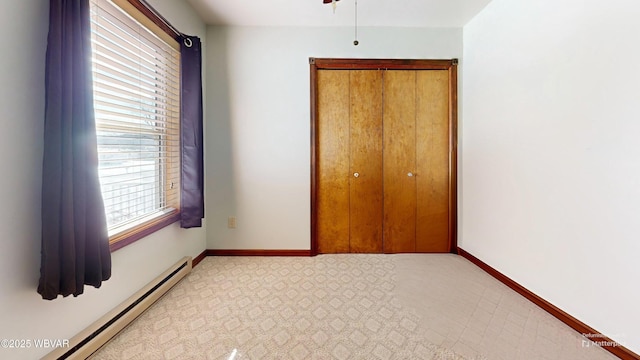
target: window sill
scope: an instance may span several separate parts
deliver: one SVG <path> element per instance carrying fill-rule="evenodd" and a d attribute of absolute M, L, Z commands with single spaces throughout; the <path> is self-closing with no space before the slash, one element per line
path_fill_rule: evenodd
<path fill-rule="evenodd" d="M 110 251 L 113 252 L 126 246 L 163 228 L 179 220 L 180 218 L 180 214 L 179 210 L 175 210 L 175 211 L 158 217 L 144 223 L 124 232 L 111 236 L 109 240 Z"/>

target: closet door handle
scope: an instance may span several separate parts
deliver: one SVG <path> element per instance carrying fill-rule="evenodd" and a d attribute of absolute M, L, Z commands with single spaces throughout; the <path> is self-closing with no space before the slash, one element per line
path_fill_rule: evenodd
<path fill-rule="evenodd" d="M 357 178 L 361 175 L 357 172 L 356 172 L 352 175 L 356 178 Z"/>
<path fill-rule="evenodd" d="M 407 176 L 409 177 L 413 177 L 415 175 L 411 172 L 408 172 Z"/>

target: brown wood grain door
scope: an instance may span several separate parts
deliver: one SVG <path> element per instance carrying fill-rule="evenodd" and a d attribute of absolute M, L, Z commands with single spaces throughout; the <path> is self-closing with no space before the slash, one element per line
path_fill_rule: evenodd
<path fill-rule="evenodd" d="M 384 220 L 383 224 L 384 232 L 383 241 L 385 253 L 416 252 L 416 183 L 414 174 L 416 170 L 416 71 L 394 70 L 384 71 L 384 103 L 383 107 L 384 131 L 383 136 L 384 147 L 383 151 L 384 175 Z"/>
<path fill-rule="evenodd" d="M 320 253 L 378 253 L 382 251 L 382 111 L 381 72 L 360 70 L 324 70 L 318 72 L 319 137 L 318 222 L 318 241 Z"/>
<path fill-rule="evenodd" d="M 449 73 L 445 70 L 394 70 L 384 72 L 384 171 L 384 253 L 410 252 L 449 252 L 449 138 Z"/>
<path fill-rule="evenodd" d="M 312 253 L 374 253 L 451 252 L 456 250 L 456 160 L 457 78 L 455 61 L 427 60 L 374 60 L 330 59 L 322 61 L 316 59 L 312 69 Z M 357 69 L 359 63 L 365 68 Z"/>
<path fill-rule="evenodd" d="M 349 174 L 350 170 L 349 157 L 350 140 L 349 135 L 350 130 L 349 115 L 350 111 L 349 82 L 349 71 L 331 70 L 322 70 L 317 73 L 318 91 L 317 97 L 318 107 L 318 145 L 320 150 L 317 161 L 317 224 L 318 252 L 323 253 L 342 253 L 349 252 L 350 213 L 350 203 Z"/>
<path fill-rule="evenodd" d="M 416 252 L 449 252 L 449 147 L 449 73 L 445 70 L 417 71 L 416 86 L 416 202 Z"/>
<path fill-rule="evenodd" d="M 382 209 L 383 205 L 382 166 L 382 72 L 375 70 L 352 70 L 350 74 L 350 160 L 351 167 L 350 188 L 350 253 L 382 253 Z"/>

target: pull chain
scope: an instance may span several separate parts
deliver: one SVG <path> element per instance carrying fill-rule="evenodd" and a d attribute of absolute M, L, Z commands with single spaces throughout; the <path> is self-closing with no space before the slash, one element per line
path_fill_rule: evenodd
<path fill-rule="evenodd" d="M 358 38 L 357 27 L 357 22 L 358 18 L 357 13 L 358 13 L 357 0 L 355 0 L 355 25 L 354 23 L 355 39 L 353 43 L 355 47 L 356 46 L 359 44 Z"/>

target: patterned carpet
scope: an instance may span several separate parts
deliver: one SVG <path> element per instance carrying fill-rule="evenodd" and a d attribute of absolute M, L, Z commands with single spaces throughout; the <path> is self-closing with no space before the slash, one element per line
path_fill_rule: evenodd
<path fill-rule="evenodd" d="M 407 307 L 403 307 L 394 295 L 396 273 L 393 257 L 388 255 L 325 255 L 311 258 L 208 257 L 197 266 L 193 272 L 133 323 L 91 358 L 96 359 L 428 359 L 457 360 L 465 358 L 445 348 L 427 342 L 418 313 Z"/>

